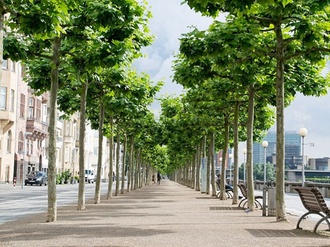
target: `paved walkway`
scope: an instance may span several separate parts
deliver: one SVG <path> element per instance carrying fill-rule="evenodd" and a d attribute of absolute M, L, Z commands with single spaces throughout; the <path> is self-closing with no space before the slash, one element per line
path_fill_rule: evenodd
<path fill-rule="evenodd" d="M 162 180 L 160 185 L 153 184 L 134 191 L 120 195 L 108 201 L 103 198 L 101 204 L 87 204 L 86 210 L 82 212 L 76 210 L 76 206 L 69 206 L 58 209 L 58 221 L 51 223 L 45 223 L 46 213 L 32 215 L 14 222 L 10 222 L 0 225 L 0 247 L 41 246 L 68 246 L 72 247 L 93 246 L 133 246 L 137 247 L 141 246 L 166 247 L 231 246 L 236 247 L 253 246 L 307 246 L 320 247 L 330 246 L 330 234 L 318 235 L 306 230 L 295 230 L 298 217 L 289 215 L 290 223 L 275 223 L 275 217 L 262 217 L 262 210 L 247 213 L 231 204 L 232 200 L 221 201 L 168 180 Z M 305 220 L 302 225 L 306 229 L 312 230 L 315 223 L 310 220 Z"/>

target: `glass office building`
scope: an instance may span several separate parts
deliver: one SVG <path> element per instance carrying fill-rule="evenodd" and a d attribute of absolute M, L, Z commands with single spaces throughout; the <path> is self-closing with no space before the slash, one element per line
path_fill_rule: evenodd
<path fill-rule="evenodd" d="M 302 161 L 301 152 L 301 140 L 300 136 L 297 132 L 291 131 L 285 131 L 285 162 L 286 166 L 288 166 L 293 169 L 300 165 Z M 266 149 L 266 158 L 267 162 L 273 163 L 273 157 L 276 157 L 276 131 L 269 131 L 263 141 L 268 141 L 268 146 Z M 260 143 L 253 143 L 253 164 L 264 164 L 264 149 Z"/>

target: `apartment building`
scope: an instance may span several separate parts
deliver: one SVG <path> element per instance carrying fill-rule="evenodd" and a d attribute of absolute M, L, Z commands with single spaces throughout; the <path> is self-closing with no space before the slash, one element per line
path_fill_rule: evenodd
<path fill-rule="evenodd" d="M 0 183 L 6 183 L 11 182 L 15 179 L 21 182 L 23 178 L 23 174 L 33 170 L 41 170 L 43 167 L 42 144 L 48 133 L 48 128 L 45 117 L 47 113 L 46 105 L 48 100 L 48 94 L 37 96 L 33 94 L 33 90 L 29 89 L 27 85 L 23 80 L 24 70 L 20 63 L 7 60 L 3 60 L 2 67 L 1 93 L 0 100 Z"/>
<path fill-rule="evenodd" d="M 31 88 L 23 81 L 24 69 L 19 62 L 13 62 L 9 60 L 3 60 L 2 67 L 2 79 L 0 83 L 0 183 L 11 183 L 15 180 L 20 184 L 24 179 L 25 175 L 34 170 L 44 171 L 47 172 L 48 166 L 49 140 L 48 142 L 49 104 L 49 92 L 37 97 Z M 98 150 L 98 132 L 91 129 L 89 125 L 86 126 L 85 138 L 85 142 L 79 141 L 79 132 L 80 120 L 78 112 L 69 119 L 62 119 L 62 113 L 57 111 L 56 134 L 56 170 L 58 174 L 64 171 L 70 171 L 73 176 L 78 176 L 79 166 L 79 145 L 85 145 L 85 170 L 89 167 L 97 170 Z M 109 149 L 107 140 L 104 137 L 101 178 L 106 179 L 108 175 L 109 157 Z"/>

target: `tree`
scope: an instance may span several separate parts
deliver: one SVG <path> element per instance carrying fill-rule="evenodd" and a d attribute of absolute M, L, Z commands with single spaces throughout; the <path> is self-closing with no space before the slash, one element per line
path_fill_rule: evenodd
<path fill-rule="evenodd" d="M 64 30 L 62 25 L 66 24 L 68 20 L 68 6 L 74 5 L 75 1 L 71 0 L 63 1 L 46 1 L 36 3 L 33 1 L 15 1 L 8 3 L 2 1 L 0 7 L 2 21 L 0 21 L 0 29 L 1 35 L 3 30 L 2 22 L 5 14 L 10 13 L 9 18 L 7 23 L 8 27 L 6 30 L 6 51 L 3 56 L 16 60 L 25 60 L 30 56 L 38 55 L 49 59 L 51 68 L 48 72 L 51 83 L 51 91 L 50 102 L 51 108 L 49 122 L 49 155 L 48 178 L 48 205 L 47 222 L 55 221 L 57 217 L 56 192 L 55 157 L 55 131 L 56 127 L 55 122 L 55 112 L 56 98 L 58 87 L 58 70 L 60 62 L 60 54 L 61 38 Z M 38 40 L 40 45 L 37 47 L 33 45 L 33 40 Z M 0 36 L 0 49 L 2 53 L 3 44 Z M 28 46 L 32 44 L 33 49 L 28 49 Z M 42 49 L 47 48 L 47 53 Z"/>
<path fill-rule="evenodd" d="M 276 59 L 276 104 L 277 142 L 276 155 L 277 153 L 276 192 L 277 206 L 276 215 L 277 221 L 287 221 L 285 213 L 284 190 L 284 90 L 285 66 L 287 62 L 293 60 L 295 64 L 297 60 L 304 59 L 307 64 L 317 64 L 324 60 L 325 56 L 329 53 L 328 16 L 326 12 L 329 7 L 330 1 L 313 0 L 309 1 L 296 0 L 286 1 L 270 1 L 270 4 L 265 1 L 260 1 L 261 4 L 250 1 L 240 1 L 236 0 L 228 1 L 217 1 L 209 0 L 205 1 L 197 0 L 187 0 L 188 4 L 196 10 L 211 15 L 215 15 L 220 11 L 228 11 L 239 16 L 244 16 L 248 22 L 255 24 L 261 33 L 270 32 L 273 37 L 273 41 L 260 49 L 255 54 L 258 56 L 263 55 Z M 296 90 L 308 95 L 315 95 L 319 96 L 326 93 L 326 89 L 328 82 L 318 74 L 316 70 L 312 68 L 307 70 L 312 73 L 316 80 L 310 80 L 302 87 L 297 86 L 302 80 L 294 86 L 291 85 L 291 93 Z"/>
<path fill-rule="evenodd" d="M 52 64 L 47 66 L 45 71 L 52 72 L 50 77 L 35 80 L 30 79 L 30 86 L 40 91 L 44 91 L 51 88 L 50 143 L 49 164 L 49 208 L 48 221 L 56 221 L 56 215 L 55 161 L 55 115 L 59 75 L 59 69 L 60 63 L 66 63 L 76 66 L 76 75 L 80 68 L 87 71 L 100 65 L 105 66 L 112 66 L 120 60 L 124 60 L 128 57 L 131 59 L 137 55 L 137 52 L 133 52 L 128 56 L 127 51 L 137 50 L 150 42 L 150 36 L 146 35 L 147 29 L 146 24 L 149 14 L 144 5 L 137 2 L 129 0 L 125 1 L 113 1 L 110 5 L 107 0 L 95 2 L 91 1 L 87 2 L 83 1 L 72 1 L 65 5 L 64 1 L 57 2 L 55 1 L 39 3 L 36 7 L 29 1 L 28 5 L 20 6 L 23 9 L 31 5 L 37 9 L 41 16 L 43 10 L 47 15 L 48 7 L 57 6 L 51 10 L 56 14 L 51 17 L 58 21 L 54 24 L 46 22 L 49 26 L 44 29 L 50 32 L 41 35 L 32 29 L 29 29 L 23 15 L 12 16 L 12 20 L 19 23 L 22 36 L 16 35 L 16 40 L 21 42 L 20 38 L 23 38 L 22 47 L 26 47 L 27 53 L 31 56 L 45 58 L 50 60 Z M 89 79 L 89 76 L 78 76 L 78 83 L 75 79 L 75 86 L 82 84 L 84 90 L 81 96 L 86 95 L 88 85 L 87 81 L 80 81 L 80 79 Z M 78 200 L 78 209 L 85 209 L 84 200 Z M 82 181 L 79 191 L 79 198 L 84 197 L 83 183 Z M 86 53 L 83 47 L 91 49 L 97 48 L 91 53 Z M 80 170 L 84 168 L 83 157 L 80 160 Z M 29 75 L 33 77 L 33 66 L 32 64 Z M 84 110 L 84 98 L 81 99 L 82 105 L 81 110 Z M 72 80 L 72 69 L 71 71 L 69 83 Z M 37 63 L 43 64 L 43 61 L 39 59 Z M 79 153 L 83 153 L 83 144 Z M 37 75 L 41 73 L 36 68 Z M 67 10 L 63 6 L 70 6 Z M 68 113 L 71 109 L 65 109 Z M 79 171 L 82 177 L 83 171 Z M 53 50 L 49 49 L 52 44 Z M 21 59 L 25 54 L 21 54 Z M 48 82 L 51 77 L 51 83 Z M 64 87 L 65 81 L 62 82 Z"/>

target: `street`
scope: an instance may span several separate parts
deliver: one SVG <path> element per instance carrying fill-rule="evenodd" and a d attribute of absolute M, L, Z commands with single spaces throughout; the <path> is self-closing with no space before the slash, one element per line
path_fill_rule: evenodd
<path fill-rule="evenodd" d="M 17 219 L 26 215 L 35 213 L 46 212 L 48 203 L 47 200 L 47 186 L 24 186 L 23 190 L 22 187 L 18 186 L 14 189 L 12 185 L 7 184 L 3 185 L 3 183 L 0 187 L 0 225 L 8 221 L 13 221 Z M 78 196 L 78 184 L 66 184 L 62 185 L 57 185 L 57 207 L 62 206 L 70 204 L 76 204 Z M 95 184 L 86 184 L 85 189 L 85 193 L 86 201 L 94 198 L 95 188 Z M 101 194 L 107 193 L 107 183 L 101 183 Z"/>

